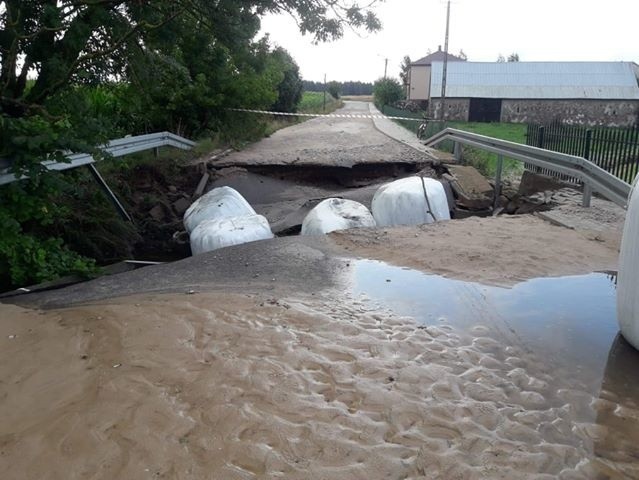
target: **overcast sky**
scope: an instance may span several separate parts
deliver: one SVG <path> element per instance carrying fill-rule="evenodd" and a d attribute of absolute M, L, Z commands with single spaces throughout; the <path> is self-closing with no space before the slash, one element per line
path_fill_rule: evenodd
<path fill-rule="evenodd" d="M 469 61 L 495 61 L 500 53 L 505 56 L 517 51 L 522 61 L 609 61 L 622 60 L 639 62 L 639 0 L 457 0 L 451 3 L 449 52 L 457 54 L 461 48 L 467 54 Z M 320 81 L 326 72 L 328 80 L 350 80 L 373 81 L 384 74 L 384 58 L 388 58 L 388 75 L 398 77 L 400 62 L 405 54 L 416 60 L 444 44 L 446 4 L 443 0 L 388 0 L 377 5 L 375 9 L 383 24 L 382 32 L 359 37 L 348 30 L 342 40 L 325 44 L 313 45 L 310 37 L 301 36 L 294 21 L 287 15 L 264 17 L 262 24 L 262 33 L 269 33 L 272 42 L 286 48 L 296 60 L 305 79 Z"/>

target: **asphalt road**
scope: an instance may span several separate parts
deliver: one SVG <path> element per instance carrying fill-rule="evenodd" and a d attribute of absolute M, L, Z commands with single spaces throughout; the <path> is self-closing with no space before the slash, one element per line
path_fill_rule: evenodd
<path fill-rule="evenodd" d="M 340 251 L 325 237 L 308 237 L 294 236 L 248 243 L 206 253 L 174 262 L 151 266 L 128 272 L 99 278 L 60 289 L 4 298 L 1 302 L 46 308 L 53 308 L 123 296 L 152 293 L 184 293 L 206 291 L 224 291 L 238 293 L 262 293 L 288 295 L 299 293 L 309 294 L 338 285 L 346 260 L 339 255 Z"/>
<path fill-rule="evenodd" d="M 219 166 L 272 165 L 315 165 L 348 167 L 364 163 L 404 162 L 409 163 L 430 161 L 432 157 L 423 152 L 419 152 L 384 134 L 377 129 L 372 119 L 356 118 L 336 118 L 319 117 L 285 128 L 239 152 L 228 155 L 214 165 Z M 345 101 L 345 106 L 334 113 L 341 115 L 370 115 L 368 102 Z"/>

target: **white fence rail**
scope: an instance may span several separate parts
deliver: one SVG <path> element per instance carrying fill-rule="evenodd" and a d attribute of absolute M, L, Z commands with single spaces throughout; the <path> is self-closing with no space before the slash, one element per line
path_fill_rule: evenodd
<path fill-rule="evenodd" d="M 100 149 L 114 158 L 138 152 L 157 148 L 165 146 L 170 146 L 185 150 L 189 150 L 195 146 L 195 142 L 169 132 L 161 132 L 157 133 L 127 137 L 110 141 L 108 144 Z M 49 170 L 61 171 L 95 163 L 96 161 L 90 154 L 82 153 L 76 153 L 67 155 L 68 162 L 45 161 L 41 163 Z M 4 169 L 0 170 L 0 185 L 10 183 L 26 177 L 17 178 L 14 174 L 10 172 L 10 164 L 7 162 Z"/>
<path fill-rule="evenodd" d="M 580 180 L 584 184 L 583 197 L 583 206 L 589 206 L 592 192 L 595 191 L 624 208 L 626 208 L 631 188 L 629 184 L 606 171 L 584 158 L 529 146 L 450 128 L 446 128 L 423 142 L 427 146 L 434 146 L 446 140 L 455 142 L 455 152 L 461 152 L 461 145 L 471 146 L 486 151 L 497 154 L 499 160 L 498 171 L 503 157 L 510 158 L 574 177 Z"/>

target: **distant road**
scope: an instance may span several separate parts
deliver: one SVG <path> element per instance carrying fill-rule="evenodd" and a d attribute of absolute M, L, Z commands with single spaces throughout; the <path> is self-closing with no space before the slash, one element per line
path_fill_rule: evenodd
<path fill-rule="evenodd" d="M 361 163 L 410 162 L 426 162 L 430 157 L 404 145 L 377 130 L 371 119 L 344 118 L 323 118 L 312 119 L 278 131 L 269 137 L 255 143 L 243 150 L 224 157 L 217 165 L 221 166 L 230 165 L 240 166 L 245 165 L 285 165 L 289 164 L 302 165 L 350 166 Z M 334 113 L 339 114 L 366 115 L 370 114 L 368 102 L 346 101 L 344 107 Z"/>

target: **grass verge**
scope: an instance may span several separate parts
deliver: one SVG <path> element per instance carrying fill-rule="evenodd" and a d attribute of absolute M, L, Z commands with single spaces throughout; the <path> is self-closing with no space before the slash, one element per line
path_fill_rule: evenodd
<path fill-rule="evenodd" d="M 522 144 L 526 143 L 526 124 L 504 123 L 455 122 L 449 122 L 449 127 L 469 132 Z M 463 154 L 464 160 L 479 170 L 485 175 L 494 176 L 496 172 L 497 158 L 496 154 L 487 152 L 473 147 L 464 147 Z M 503 170 L 504 174 L 510 176 L 520 175 L 523 171 L 524 165 L 522 162 L 504 157 Z"/>
<path fill-rule="evenodd" d="M 522 144 L 526 144 L 526 125 L 513 123 L 450 122 L 430 122 L 425 137 L 429 137 L 448 127 Z M 487 176 L 492 176 L 496 173 L 497 155 L 470 147 L 464 147 L 463 154 L 464 161 L 473 166 Z M 413 112 L 401 110 L 386 106 L 383 111 L 387 116 L 408 117 L 418 119 L 424 118 L 426 112 Z M 503 173 L 509 176 L 519 175 L 523 170 L 523 163 L 516 160 L 504 158 Z M 399 124 L 416 134 L 421 122 L 406 120 L 394 120 Z M 453 142 L 443 142 L 438 148 L 444 151 L 452 152 Z"/>
<path fill-rule="evenodd" d="M 330 113 L 343 106 L 342 100 L 336 99 L 326 92 L 326 108 L 324 108 L 324 92 L 303 92 L 303 96 L 298 106 L 298 112 L 301 113 L 316 113 L 315 114 Z"/>

